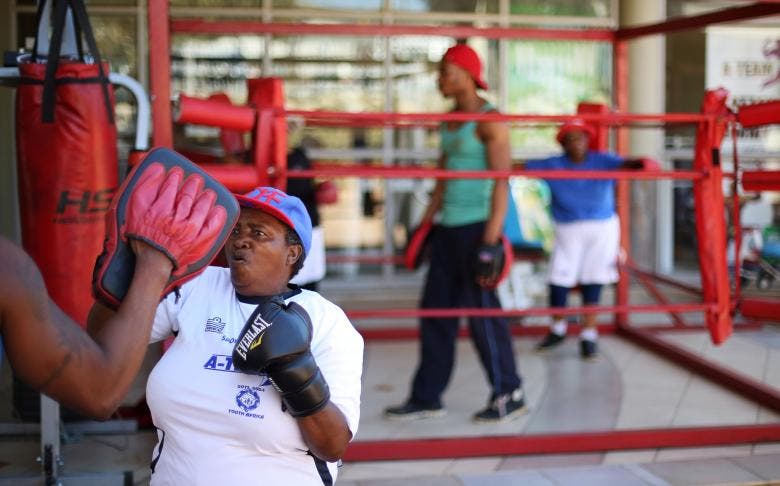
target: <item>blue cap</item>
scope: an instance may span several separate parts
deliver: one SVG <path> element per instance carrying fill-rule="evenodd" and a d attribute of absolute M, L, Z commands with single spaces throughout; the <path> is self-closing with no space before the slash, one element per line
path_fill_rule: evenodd
<path fill-rule="evenodd" d="M 275 217 L 294 230 L 298 235 L 303 245 L 305 254 L 308 255 L 311 243 L 312 225 L 307 209 L 299 198 L 272 187 L 258 187 L 243 195 L 234 194 L 240 206 L 258 209 Z"/>

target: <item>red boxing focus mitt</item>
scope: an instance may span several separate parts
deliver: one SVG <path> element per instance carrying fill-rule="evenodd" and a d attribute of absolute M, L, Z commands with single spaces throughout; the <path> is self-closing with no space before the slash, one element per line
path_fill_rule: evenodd
<path fill-rule="evenodd" d="M 97 258 L 93 272 L 93 296 L 110 307 L 116 309 L 128 291 L 135 267 L 135 257 L 129 244 L 129 238 L 140 239 L 168 256 L 173 263 L 174 268 L 163 294 L 164 295 L 201 273 L 222 248 L 239 216 L 240 208 L 231 192 L 193 163 L 170 149 L 159 148 L 150 152 L 141 163 L 132 170 L 114 196 L 106 216 L 106 234 L 103 251 Z"/>
<path fill-rule="evenodd" d="M 431 237 L 433 226 L 432 221 L 428 220 L 422 222 L 418 227 L 413 230 L 407 244 L 404 254 L 404 264 L 407 269 L 414 270 L 418 269 L 422 263 L 429 257 Z"/>
<path fill-rule="evenodd" d="M 326 180 L 316 185 L 315 196 L 316 203 L 321 205 L 334 204 L 338 202 L 338 189 L 335 183 L 330 180 Z"/>
<path fill-rule="evenodd" d="M 641 166 L 641 170 L 646 171 L 657 171 L 661 170 L 661 166 L 659 162 L 653 159 L 649 158 L 641 158 L 640 160 Z"/>

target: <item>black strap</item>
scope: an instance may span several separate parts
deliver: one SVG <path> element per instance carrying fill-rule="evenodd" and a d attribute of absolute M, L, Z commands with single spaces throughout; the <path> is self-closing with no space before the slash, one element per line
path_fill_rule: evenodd
<path fill-rule="evenodd" d="M 100 82 L 100 78 L 98 77 L 79 78 L 67 77 L 60 77 L 55 80 L 55 85 L 80 84 L 94 84 Z M 20 77 L 17 82 L 18 84 L 25 85 L 43 85 L 45 81 L 40 79 L 27 77 Z"/>
<path fill-rule="evenodd" d="M 307 454 L 313 458 L 317 471 L 319 474 L 324 486 L 333 486 L 333 478 L 328 467 L 327 462 L 315 456 L 311 451 L 307 451 Z"/>
<path fill-rule="evenodd" d="M 75 24 L 77 25 L 76 30 L 77 34 L 82 28 L 84 36 L 95 62 L 98 66 L 99 73 L 105 106 L 106 106 L 109 123 L 113 124 L 114 120 L 113 111 L 108 89 L 108 76 L 105 72 L 100 53 L 98 49 L 83 0 L 68 0 L 74 12 L 75 18 L 79 20 Z"/>
<path fill-rule="evenodd" d="M 236 297 L 239 302 L 247 304 L 261 305 L 274 298 L 280 298 L 285 301 L 301 292 L 301 288 L 294 284 L 288 284 L 289 289 L 283 293 L 273 296 L 248 296 L 240 294 L 236 292 Z"/>
<path fill-rule="evenodd" d="M 160 440 L 158 449 L 157 454 L 154 458 L 150 464 L 150 468 L 152 473 L 152 475 L 155 471 L 156 466 L 161 456 L 162 451 L 164 443 L 165 433 L 165 431 L 161 429 L 157 429 L 161 432 L 162 432 L 162 436 Z"/>
<path fill-rule="evenodd" d="M 69 5 L 73 14 L 74 31 L 76 35 L 76 42 L 82 62 L 84 61 L 81 45 L 81 35 L 83 35 L 99 71 L 98 79 L 101 86 L 108 119 L 109 123 L 114 124 L 113 109 L 108 88 L 109 80 L 104 68 L 100 54 L 97 47 L 83 0 L 54 0 L 54 18 L 52 22 L 53 27 L 47 60 L 42 99 L 42 122 L 49 123 L 54 122 L 54 110 L 56 98 L 56 73 L 58 66 L 67 16 L 67 9 Z M 39 6 L 39 22 L 49 20 L 41 18 L 44 1 Z M 33 56 L 37 56 L 37 37 Z"/>
<path fill-rule="evenodd" d="M 61 44 L 67 9 L 67 0 L 54 1 L 54 15 L 52 36 L 50 42 L 42 96 L 42 123 L 52 123 L 54 120 L 54 108 L 56 97 L 55 80 L 57 67 L 58 67 L 61 48 Z"/>

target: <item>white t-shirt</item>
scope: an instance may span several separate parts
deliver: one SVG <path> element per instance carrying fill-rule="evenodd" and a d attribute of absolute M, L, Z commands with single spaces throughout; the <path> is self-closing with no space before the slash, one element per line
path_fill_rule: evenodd
<path fill-rule="evenodd" d="M 173 335 L 177 337 L 150 374 L 147 386 L 147 399 L 158 434 L 158 442 L 153 451 L 151 485 L 208 485 L 247 484 L 320 485 L 335 481 L 337 472 L 336 463 L 327 463 L 310 455 L 294 418 L 282 410 L 281 397 L 264 374 L 252 375 L 235 371 L 232 366 L 232 351 L 238 335 L 257 305 L 250 302 L 240 302 L 231 283 L 228 268 L 209 267 L 202 275 L 181 287 L 180 298 L 171 293 L 158 307 L 151 336 L 151 343 Z M 330 388 L 331 400 L 344 414 L 354 438 L 358 428 L 363 351 L 363 340 L 341 309 L 315 292 L 296 290 L 285 295 L 285 300 L 298 302 L 309 314 L 313 327 L 312 352 Z"/>

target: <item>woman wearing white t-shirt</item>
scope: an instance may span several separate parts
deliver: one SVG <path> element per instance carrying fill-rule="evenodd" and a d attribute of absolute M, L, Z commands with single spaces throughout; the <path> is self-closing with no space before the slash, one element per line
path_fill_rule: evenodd
<path fill-rule="evenodd" d="M 224 249 L 229 268 L 209 267 L 202 275 L 183 286 L 177 294 L 171 294 L 158 306 L 151 338 L 152 342 L 176 336 L 150 375 L 147 387 L 147 400 L 159 437 L 152 455 L 151 485 L 277 484 L 298 485 L 335 483 L 337 463 L 357 430 L 359 415 L 363 341 L 340 308 L 317 294 L 288 283 L 301 266 L 311 244 L 311 221 L 301 200 L 271 187 L 261 187 L 237 198 L 242 207 L 241 215 Z"/>

